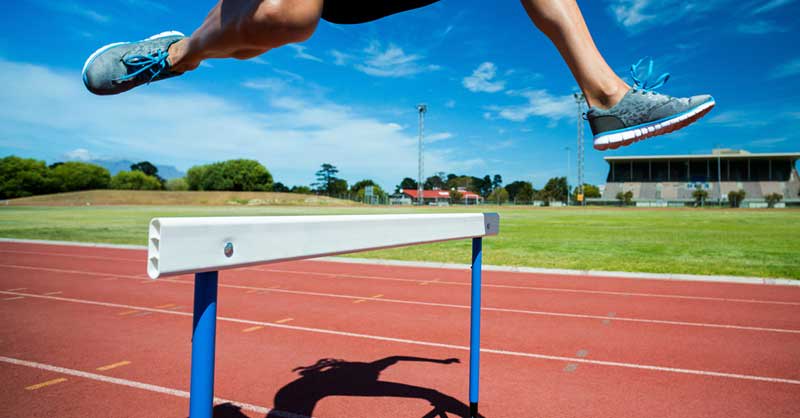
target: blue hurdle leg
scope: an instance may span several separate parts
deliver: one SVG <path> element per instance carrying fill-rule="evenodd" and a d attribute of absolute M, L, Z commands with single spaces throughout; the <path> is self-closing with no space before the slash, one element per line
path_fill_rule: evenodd
<path fill-rule="evenodd" d="M 473 238 L 472 245 L 471 286 L 471 312 L 470 335 L 470 369 L 469 384 L 470 418 L 478 418 L 479 383 L 480 351 L 480 326 L 481 292 L 482 247 L 482 238 Z"/>
<path fill-rule="evenodd" d="M 190 398 L 189 418 L 212 418 L 213 410 L 213 397 L 215 353 L 216 313 L 217 304 L 218 272 L 199 273 L 195 274 L 195 282 L 192 347 Z"/>

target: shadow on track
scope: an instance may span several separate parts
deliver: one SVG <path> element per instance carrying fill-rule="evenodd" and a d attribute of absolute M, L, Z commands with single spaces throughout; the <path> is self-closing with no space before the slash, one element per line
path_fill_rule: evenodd
<path fill-rule="evenodd" d="M 433 389 L 379 380 L 381 372 L 400 361 L 429 362 L 443 364 L 459 363 L 458 359 L 453 358 L 444 360 L 402 356 L 393 356 L 370 362 L 351 362 L 335 359 L 321 359 L 314 365 L 295 368 L 300 377 L 281 388 L 275 396 L 273 406 L 274 410 L 268 414 L 266 418 L 311 417 L 318 402 L 327 397 L 334 396 L 357 396 L 415 398 L 428 401 L 433 409 L 420 418 L 453 418 L 458 417 L 469 418 L 469 407 L 456 399 Z M 218 417 L 233 418 L 237 416 L 221 415 Z"/>

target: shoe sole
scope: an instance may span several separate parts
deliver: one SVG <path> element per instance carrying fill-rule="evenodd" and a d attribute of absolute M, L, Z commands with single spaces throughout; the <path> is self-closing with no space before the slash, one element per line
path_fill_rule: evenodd
<path fill-rule="evenodd" d="M 103 53 L 117 46 L 124 45 L 167 37 L 172 36 L 179 36 L 186 37 L 183 33 L 176 31 L 165 31 L 140 41 L 132 42 L 118 42 L 106 45 L 98 49 L 88 57 L 82 69 L 82 78 L 85 84 L 87 83 L 86 72 L 95 59 Z"/>
<path fill-rule="evenodd" d="M 610 134 L 606 133 L 594 137 L 594 148 L 601 151 L 612 149 L 616 149 L 622 146 L 626 146 L 651 137 L 670 133 L 685 127 L 695 122 L 707 114 L 715 105 L 715 100 L 712 99 L 683 113 L 669 118 L 643 124 L 628 128 L 623 131 L 617 131 Z"/>

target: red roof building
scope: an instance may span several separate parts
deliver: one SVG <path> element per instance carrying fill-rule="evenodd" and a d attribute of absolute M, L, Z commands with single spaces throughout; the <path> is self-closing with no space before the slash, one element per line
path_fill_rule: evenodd
<path fill-rule="evenodd" d="M 450 192 L 447 190 L 436 189 L 434 190 L 423 190 L 423 198 L 425 202 L 448 202 L 450 199 Z M 465 190 L 459 190 L 459 192 L 462 196 L 462 201 L 467 203 L 474 202 L 479 203 L 483 200 L 481 196 L 473 192 Z M 419 194 L 417 189 L 402 189 L 400 192 L 413 200 L 417 202 Z"/>

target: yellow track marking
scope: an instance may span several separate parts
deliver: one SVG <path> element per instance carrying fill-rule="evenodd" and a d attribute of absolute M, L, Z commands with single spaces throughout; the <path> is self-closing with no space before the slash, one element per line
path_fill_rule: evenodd
<path fill-rule="evenodd" d="M 21 296 L 16 296 L 18 297 L 13 297 L 2 299 L 5 301 L 9 301 L 23 299 L 25 298 Z"/>
<path fill-rule="evenodd" d="M 156 306 L 154 307 L 160 309 L 176 307 L 177 305 L 170 303 L 171 304 L 167 304 Z"/>
<path fill-rule="evenodd" d="M 263 326 L 254 326 L 252 327 L 246 328 L 241 331 L 243 332 L 252 332 L 263 328 Z"/>
<path fill-rule="evenodd" d="M 5 291 L 11 292 L 25 290 L 28 288 L 23 287 L 21 288 L 8 289 Z"/>
<path fill-rule="evenodd" d="M 366 301 L 364 300 L 366 299 L 360 299 L 353 301 L 354 304 L 358 304 Z"/>
<path fill-rule="evenodd" d="M 379 294 L 372 296 L 372 298 L 380 298 L 384 296 L 383 294 Z"/>
<path fill-rule="evenodd" d="M 258 290 L 254 289 L 249 290 L 245 291 L 246 294 L 252 294 L 258 292 Z"/>
<path fill-rule="evenodd" d="M 48 296 L 61 294 L 64 292 L 60 291 L 56 291 L 52 292 L 44 293 L 42 294 Z"/>
<path fill-rule="evenodd" d="M 139 312 L 138 310 L 130 310 L 126 311 L 118 313 L 119 316 L 131 315 L 132 314 Z"/>
<path fill-rule="evenodd" d="M 274 322 L 279 324 L 286 323 L 292 321 L 293 321 L 293 318 L 285 318 Z"/>
<path fill-rule="evenodd" d="M 131 362 L 126 360 L 127 361 L 122 361 L 103 366 L 96 368 L 96 370 L 103 371 L 111 370 L 112 369 L 123 366 L 131 364 Z"/>
<path fill-rule="evenodd" d="M 37 384 L 25 387 L 26 390 L 36 390 L 44 387 L 53 385 L 58 384 L 64 382 L 68 380 L 67 378 L 56 378 L 58 379 L 54 379 Z"/>

